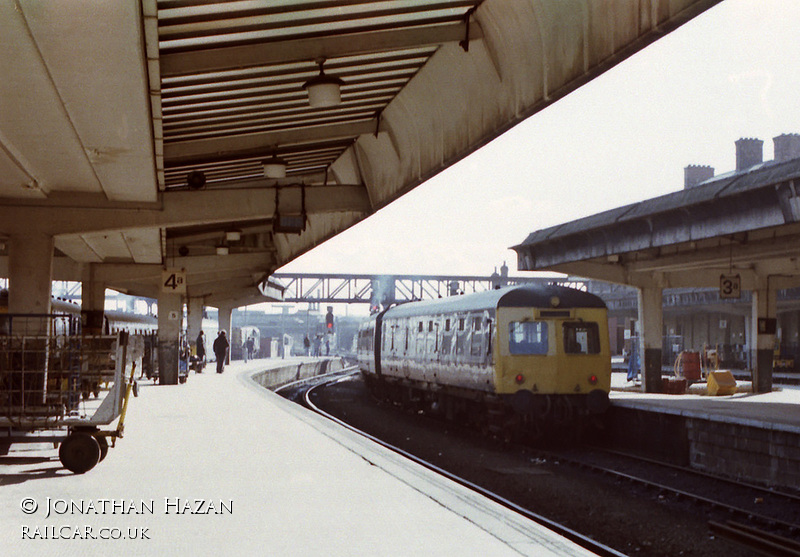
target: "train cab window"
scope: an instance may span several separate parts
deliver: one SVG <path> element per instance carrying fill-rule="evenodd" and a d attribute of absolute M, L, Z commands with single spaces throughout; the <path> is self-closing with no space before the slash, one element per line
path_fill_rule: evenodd
<path fill-rule="evenodd" d="M 546 322 L 536 321 L 526 321 L 524 322 L 511 322 L 509 325 L 509 352 L 513 355 L 543 355 L 548 353 L 548 327 Z"/>
<path fill-rule="evenodd" d="M 598 324 L 593 322 L 589 323 L 581 322 L 563 322 L 564 352 L 568 354 L 596 354 L 600 353 L 600 345 Z"/>

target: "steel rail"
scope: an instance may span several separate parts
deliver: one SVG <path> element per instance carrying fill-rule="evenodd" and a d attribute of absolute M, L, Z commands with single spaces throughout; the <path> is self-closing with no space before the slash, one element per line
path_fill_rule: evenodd
<path fill-rule="evenodd" d="M 751 490 L 760 492 L 771 497 L 777 496 L 800 504 L 800 496 L 781 490 L 777 490 L 751 483 L 724 477 L 700 470 L 696 470 L 688 467 L 665 462 L 621 451 L 614 450 L 601 447 L 592 447 L 592 449 L 614 455 L 620 456 L 634 460 L 663 467 L 685 473 L 740 487 L 744 487 Z"/>
<path fill-rule="evenodd" d="M 792 532 L 798 530 L 799 525 L 754 512 L 689 492 L 622 472 L 555 453 L 539 451 L 539 455 L 557 459 L 568 464 L 611 476 L 647 487 L 658 491 L 662 494 L 669 494 L 705 505 L 712 508 L 725 510 L 732 515 L 743 516 L 748 520 L 772 527 L 780 527 Z"/>
<path fill-rule="evenodd" d="M 277 394 L 284 390 L 301 387 L 301 386 L 319 381 L 321 383 L 327 382 L 330 383 L 334 382 L 334 379 L 338 379 L 355 374 L 359 369 L 357 365 L 351 365 L 336 371 L 330 372 L 293 381 L 273 388 L 273 392 Z"/>
<path fill-rule="evenodd" d="M 708 521 L 709 528 L 714 534 L 752 550 L 761 555 L 775 557 L 800 557 L 800 543 L 750 526 L 729 521 L 724 524 L 716 521 Z"/>

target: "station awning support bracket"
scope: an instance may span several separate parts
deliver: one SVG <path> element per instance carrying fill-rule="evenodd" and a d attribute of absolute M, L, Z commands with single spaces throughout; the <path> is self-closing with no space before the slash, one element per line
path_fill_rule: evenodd
<path fill-rule="evenodd" d="M 458 42 L 459 44 L 465 52 L 469 51 L 470 20 L 472 15 L 477 9 L 477 5 L 467 11 L 465 15 L 465 36 L 463 40 Z"/>

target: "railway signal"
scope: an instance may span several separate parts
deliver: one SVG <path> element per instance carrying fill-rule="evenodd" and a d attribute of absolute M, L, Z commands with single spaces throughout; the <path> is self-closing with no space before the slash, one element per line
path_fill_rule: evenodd
<path fill-rule="evenodd" d="M 332 305 L 327 307 L 326 322 L 326 330 L 329 334 L 334 332 L 334 320 L 333 309 Z"/>

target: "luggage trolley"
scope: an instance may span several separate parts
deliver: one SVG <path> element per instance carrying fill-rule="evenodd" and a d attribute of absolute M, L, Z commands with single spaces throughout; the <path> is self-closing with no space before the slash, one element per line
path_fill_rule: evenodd
<path fill-rule="evenodd" d="M 128 355 L 128 333 L 122 332 L 112 335 L 85 335 L 80 333 L 79 316 L 65 314 L 33 315 L 2 314 L 0 318 L 0 454 L 4 454 L 12 444 L 50 442 L 59 445 L 59 458 L 64 467 L 75 473 L 85 473 L 105 458 L 109 448 L 108 438 L 114 443 L 123 433 L 125 411 L 131 392 L 135 392 L 134 371 L 135 364 L 131 364 L 129 377 L 126 370 Z M 117 428 L 103 431 L 100 426 L 109 425 L 119 417 Z"/>

